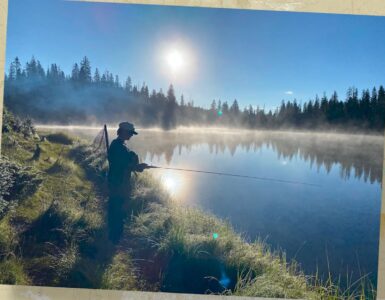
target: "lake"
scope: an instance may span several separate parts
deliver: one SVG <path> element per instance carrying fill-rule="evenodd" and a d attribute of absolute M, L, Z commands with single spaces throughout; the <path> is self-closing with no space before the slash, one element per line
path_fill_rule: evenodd
<path fill-rule="evenodd" d="M 272 180 L 261 180 L 210 174 L 157 169 L 147 170 L 160 179 L 173 196 L 174 201 L 189 206 L 198 207 L 230 222 L 235 229 L 249 241 L 260 239 L 266 242 L 274 250 L 283 250 L 288 258 L 298 261 L 305 273 L 327 275 L 329 270 L 334 277 L 341 275 L 344 279 L 348 274 L 352 281 L 367 274 L 375 285 L 377 278 L 382 169 L 384 140 L 382 136 L 266 131 L 185 128 L 166 132 L 159 130 L 143 129 L 127 143 L 139 155 L 142 161 L 152 165 L 245 175 L 267 178 Z M 69 131 L 76 135 L 89 138 L 97 136 L 98 130 L 76 128 Z M 315 184 L 319 186 L 279 182 L 274 179 Z M 115 138 L 115 131 L 110 131 L 110 139 Z"/>

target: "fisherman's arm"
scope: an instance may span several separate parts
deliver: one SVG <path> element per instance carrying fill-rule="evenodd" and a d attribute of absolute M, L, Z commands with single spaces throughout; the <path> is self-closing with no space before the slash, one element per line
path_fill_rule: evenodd
<path fill-rule="evenodd" d="M 149 166 L 145 163 L 139 163 L 139 159 L 138 155 L 134 152 L 133 151 L 129 151 L 129 154 L 128 152 L 130 162 L 129 167 L 132 171 L 137 172 L 143 172 Z"/>

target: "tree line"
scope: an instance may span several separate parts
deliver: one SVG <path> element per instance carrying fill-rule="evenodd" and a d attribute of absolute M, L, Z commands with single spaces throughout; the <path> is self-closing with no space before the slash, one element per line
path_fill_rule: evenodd
<path fill-rule="evenodd" d="M 93 72 L 89 59 L 85 56 L 80 62 L 74 64 L 70 74 L 65 74 L 56 63 L 44 69 L 39 61 L 33 57 L 23 67 L 17 56 L 11 63 L 8 72 L 5 76 L 5 90 L 4 97 L 6 106 L 18 115 L 31 117 L 35 122 L 68 124 L 73 123 L 85 123 L 118 122 L 122 120 L 129 120 L 145 127 L 158 126 L 168 130 L 180 126 L 198 125 L 205 126 L 227 126 L 254 129 L 282 129 L 286 128 L 301 129 L 356 130 L 382 132 L 385 128 L 385 90 L 383 86 L 364 90 L 359 94 L 357 88 L 351 86 L 347 91 L 345 99 L 341 100 L 335 91 L 329 98 L 325 93 L 321 98 L 317 97 L 301 104 L 296 101 L 282 101 L 281 105 L 274 110 L 268 110 L 250 105 L 241 109 L 236 99 L 231 102 L 214 99 L 209 108 L 196 107 L 193 100 L 186 101 L 182 93 L 178 100 L 172 84 L 165 93 L 161 90 L 150 90 L 146 83 L 134 85 L 129 75 L 122 84 L 120 78 L 107 70 L 102 73 L 97 67 Z"/>

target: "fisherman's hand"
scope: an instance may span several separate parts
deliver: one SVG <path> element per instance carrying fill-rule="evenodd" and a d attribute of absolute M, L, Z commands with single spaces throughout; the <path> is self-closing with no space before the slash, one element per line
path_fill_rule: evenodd
<path fill-rule="evenodd" d="M 138 163 L 137 170 L 139 172 L 143 172 L 144 170 L 148 168 L 148 164 L 144 163 L 140 163 L 139 165 Z"/>

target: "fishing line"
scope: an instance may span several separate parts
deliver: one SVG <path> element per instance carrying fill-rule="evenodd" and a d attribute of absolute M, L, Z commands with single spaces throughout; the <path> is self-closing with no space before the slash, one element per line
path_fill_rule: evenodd
<path fill-rule="evenodd" d="M 321 187 L 320 185 L 311 183 L 296 181 L 278 179 L 274 178 L 262 177 L 243 175 L 227 173 L 217 172 L 198 170 L 188 169 L 176 168 L 157 166 L 149 165 L 148 168 L 155 168 L 167 170 L 172 170 L 190 172 L 209 174 L 226 176 L 233 177 L 243 178 L 254 179 L 264 181 L 275 182 L 291 184 L 303 185 L 317 187 Z"/>
<path fill-rule="evenodd" d="M 209 174 L 225 176 L 241 178 L 255 179 L 256 180 L 274 182 L 291 184 L 311 186 L 314 187 L 321 187 L 320 185 L 311 183 L 296 181 L 285 180 L 273 178 L 243 175 L 227 173 L 198 170 L 190 169 L 177 168 L 158 166 L 149 165 L 145 168 L 151 169 L 149 168 L 154 168 L 167 170 L 171 170 L 189 172 Z M 109 146 L 107 126 L 105 124 L 103 129 L 104 133 L 104 136 L 102 135 L 98 149 L 102 143 L 103 139 L 104 138 L 106 142 L 107 154 L 109 151 Z"/>

